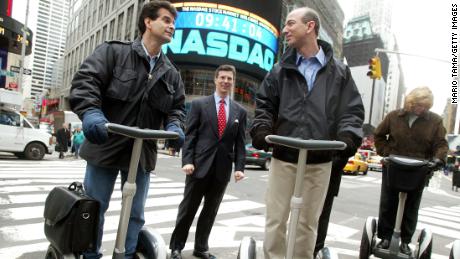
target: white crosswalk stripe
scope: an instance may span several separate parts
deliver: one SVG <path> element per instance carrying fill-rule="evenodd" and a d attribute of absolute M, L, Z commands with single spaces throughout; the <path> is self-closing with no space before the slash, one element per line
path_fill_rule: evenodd
<path fill-rule="evenodd" d="M 0 160 L 0 240 L 4 240 L 0 246 L 0 258 L 16 258 L 25 253 L 31 253 L 39 251 L 45 251 L 48 245 L 43 232 L 43 218 L 44 202 L 50 190 L 56 186 L 65 186 L 74 181 L 83 181 L 86 163 L 82 160 L 60 161 L 41 161 L 35 162 L 20 160 Z M 167 235 L 172 233 L 173 227 L 164 228 L 157 225 L 164 223 L 173 226 L 178 206 L 182 198 L 184 182 L 175 182 L 166 178 L 153 176 L 150 184 L 149 197 L 146 202 L 146 225 L 154 228 Z M 256 232 L 263 232 L 263 225 L 254 225 L 250 222 L 237 226 L 216 222 L 211 238 L 212 245 L 217 247 L 238 246 L 240 240 L 233 240 L 238 231 Z M 109 208 L 104 230 L 104 242 L 114 243 L 121 205 L 121 191 L 114 191 Z M 265 207 L 261 204 L 247 200 L 242 200 L 230 195 L 225 195 L 219 210 L 219 219 L 226 216 L 233 219 L 231 215 L 237 212 L 248 211 Z M 118 179 L 115 189 L 120 190 L 120 180 Z M 193 248 L 193 243 L 187 243 L 186 248 Z M 196 231 L 192 227 L 191 232 Z"/>
<path fill-rule="evenodd" d="M 86 164 L 83 160 L 61 161 L 41 161 L 35 162 L 20 160 L 0 160 L 0 241 L 0 258 L 17 258 L 27 253 L 32 253 L 46 250 L 48 243 L 43 232 L 43 216 L 44 202 L 49 191 L 55 186 L 64 186 L 73 181 L 82 181 Z M 254 215 L 250 212 L 263 208 L 264 204 L 242 199 L 231 195 L 225 195 L 219 211 L 218 217 L 211 233 L 210 247 L 224 247 L 238 248 L 242 233 L 257 233 L 261 236 L 264 231 L 265 219 L 264 215 Z M 178 206 L 182 198 L 184 183 L 174 181 L 164 177 L 153 176 L 146 205 L 146 225 L 154 228 L 162 234 L 168 236 L 172 233 Z M 419 222 L 416 229 L 429 228 L 434 234 L 454 239 L 460 237 L 460 206 L 447 207 L 439 206 L 421 208 L 419 215 Z M 114 243 L 121 204 L 120 180 L 118 180 L 112 198 L 106 219 L 106 226 L 104 230 L 105 255 L 111 254 L 110 246 Z M 348 246 L 359 247 L 361 227 L 355 228 L 345 225 L 340 225 L 330 222 L 327 240 Z M 344 176 L 345 181 L 356 182 L 364 184 L 381 184 L 381 179 L 377 177 L 365 176 Z M 357 257 L 357 249 L 352 250 L 341 247 L 336 249 L 339 254 Z M 193 249 L 193 242 L 189 242 L 184 249 Z M 196 228 L 192 227 L 190 231 L 192 236 Z M 434 254 L 432 258 L 442 258 Z M 258 240 L 259 248 L 263 244 Z"/>

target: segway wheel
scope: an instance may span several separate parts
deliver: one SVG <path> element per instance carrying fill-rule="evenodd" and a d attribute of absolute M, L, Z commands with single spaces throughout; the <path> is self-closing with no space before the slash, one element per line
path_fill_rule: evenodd
<path fill-rule="evenodd" d="M 364 226 L 361 241 L 359 256 L 360 259 L 368 259 L 372 253 L 372 249 L 375 244 L 375 232 L 376 234 L 377 224 L 376 219 L 372 217 L 368 217 Z"/>
<path fill-rule="evenodd" d="M 319 250 L 315 259 L 338 259 L 338 256 L 336 252 L 331 248 L 327 247 L 323 247 L 320 251 Z"/>
<path fill-rule="evenodd" d="M 417 258 L 420 259 L 427 259 L 431 258 L 432 246 L 432 244 L 433 240 L 431 231 L 427 229 L 423 229 L 420 234 L 418 241 L 418 247 Z"/>
<path fill-rule="evenodd" d="M 166 259 L 167 257 L 166 246 L 163 238 L 158 232 L 153 229 L 144 226 L 139 233 L 138 242 L 136 250 L 136 254 L 138 258 L 144 259 Z"/>
<path fill-rule="evenodd" d="M 460 259 L 460 240 L 456 240 L 456 242 L 455 240 L 451 249 L 449 259 Z"/>
<path fill-rule="evenodd" d="M 238 253 L 237 259 L 255 259 L 256 257 L 256 253 L 257 247 L 255 239 L 252 237 L 244 237 L 241 242 L 240 245 Z"/>
<path fill-rule="evenodd" d="M 54 247 L 51 245 L 50 244 L 47 250 L 45 258 L 48 259 L 64 259 L 63 255 Z"/>

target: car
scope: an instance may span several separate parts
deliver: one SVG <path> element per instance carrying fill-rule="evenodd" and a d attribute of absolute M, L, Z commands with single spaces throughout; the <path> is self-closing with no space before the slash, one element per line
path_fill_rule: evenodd
<path fill-rule="evenodd" d="M 360 172 L 364 175 L 366 175 L 368 171 L 368 165 L 366 161 L 364 161 L 364 156 L 358 152 L 352 157 L 350 157 L 347 163 L 343 169 L 343 172 L 347 174 L 352 174 L 356 175 L 360 173 Z"/>
<path fill-rule="evenodd" d="M 246 153 L 246 165 L 256 165 L 261 167 L 262 169 L 267 170 L 269 169 L 271 160 L 272 154 L 271 152 L 266 152 L 263 150 L 259 150 L 254 148 L 251 144 L 247 144 L 245 147 Z"/>
<path fill-rule="evenodd" d="M 370 170 L 375 171 L 382 171 L 382 157 L 378 155 L 374 155 L 376 156 L 371 156 L 371 157 L 367 159 L 368 166 Z"/>

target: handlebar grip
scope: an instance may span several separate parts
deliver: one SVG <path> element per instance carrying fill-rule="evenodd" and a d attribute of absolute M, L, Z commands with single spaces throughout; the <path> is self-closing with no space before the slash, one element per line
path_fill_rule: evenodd
<path fill-rule="evenodd" d="M 113 123 L 107 123 L 106 126 L 108 131 L 116 134 L 125 136 L 130 138 L 147 139 L 176 139 L 179 137 L 179 133 L 161 130 L 142 129 Z"/>

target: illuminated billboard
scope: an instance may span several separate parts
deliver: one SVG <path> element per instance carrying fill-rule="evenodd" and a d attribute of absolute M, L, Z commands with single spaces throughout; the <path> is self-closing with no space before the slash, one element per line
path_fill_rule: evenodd
<path fill-rule="evenodd" d="M 230 1 L 202 2 L 172 1 L 179 13 L 176 22 L 176 30 L 172 41 L 168 44 L 163 46 L 163 51 L 176 63 L 180 65 L 201 66 L 210 65 L 216 67 L 224 63 L 235 65 L 239 71 L 261 80 L 269 70 L 273 67 L 278 49 L 279 25 L 281 5 L 281 1 Z M 257 13 L 262 9 L 260 6 L 272 6 L 271 12 Z"/>
<path fill-rule="evenodd" d="M 22 31 L 23 27 L 23 24 L 8 16 L 0 15 L 0 48 L 12 53 L 21 55 L 22 41 L 23 35 Z M 31 54 L 32 48 L 32 39 L 33 35 L 31 30 L 27 27 L 26 38 L 26 49 L 25 54 L 27 55 Z"/>

